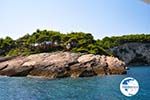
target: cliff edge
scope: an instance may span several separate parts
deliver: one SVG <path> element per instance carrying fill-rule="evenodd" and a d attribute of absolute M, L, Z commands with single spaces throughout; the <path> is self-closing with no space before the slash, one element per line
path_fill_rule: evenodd
<path fill-rule="evenodd" d="M 137 42 L 133 43 L 126 43 L 120 46 L 115 47 L 109 50 L 112 52 L 113 52 L 114 55 L 125 62 L 127 65 L 150 65 L 150 43 L 140 43 Z"/>

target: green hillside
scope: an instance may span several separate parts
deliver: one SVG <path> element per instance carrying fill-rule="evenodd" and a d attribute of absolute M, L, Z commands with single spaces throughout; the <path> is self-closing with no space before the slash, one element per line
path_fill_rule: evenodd
<path fill-rule="evenodd" d="M 31 35 L 27 34 L 25 36 L 18 38 L 20 39 L 14 40 L 9 37 L 4 38 L 0 38 L 0 56 L 9 56 L 24 55 L 28 55 L 36 53 L 48 52 L 61 51 L 69 51 L 74 52 L 89 53 L 98 54 L 111 55 L 111 53 L 107 52 L 107 49 L 126 43 L 133 42 L 150 42 L 150 35 L 148 34 L 144 34 L 128 35 L 120 36 L 106 37 L 101 40 L 95 40 L 91 33 L 75 32 L 73 32 L 66 34 L 54 31 L 40 30 L 39 29 Z"/>

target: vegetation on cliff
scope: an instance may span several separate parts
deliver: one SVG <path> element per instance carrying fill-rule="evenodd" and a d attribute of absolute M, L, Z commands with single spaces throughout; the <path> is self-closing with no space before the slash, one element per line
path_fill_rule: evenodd
<path fill-rule="evenodd" d="M 150 35 L 140 34 L 142 35 L 130 35 L 120 36 L 106 37 L 101 40 L 95 40 L 92 35 L 93 34 L 88 33 L 78 32 L 73 32 L 66 34 L 54 31 L 40 30 L 38 29 L 37 31 L 30 35 L 31 34 L 27 34 L 20 38 L 16 40 L 11 39 L 13 38 L 8 37 L 4 38 L 0 38 L 0 56 L 9 56 L 24 55 L 28 55 L 36 53 L 48 52 L 59 51 L 69 51 L 76 52 L 87 53 L 98 54 L 111 55 L 111 53 L 107 51 L 107 49 L 120 45 L 127 42 L 149 42 L 150 40 Z"/>

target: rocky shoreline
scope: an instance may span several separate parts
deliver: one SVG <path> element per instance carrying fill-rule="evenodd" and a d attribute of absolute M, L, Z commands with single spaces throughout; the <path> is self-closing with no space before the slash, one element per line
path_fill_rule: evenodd
<path fill-rule="evenodd" d="M 72 78 L 81 77 L 85 77 L 99 75 L 103 75 L 120 74 L 124 74 L 126 73 L 126 69 L 125 63 L 117 58 L 108 56 L 101 55 L 85 54 L 78 53 L 64 52 L 54 52 L 52 53 L 47 53 L 35 54 L 28 56 L 22 56 L 14 57 L 7 59 L 4 60 L 4 58 L 0 63 L 0 75 L 5 76 L 17 76 L 36 77 L 47 78 L 52 79 L 56 78 L 69 77 L 74 77 Z"/>

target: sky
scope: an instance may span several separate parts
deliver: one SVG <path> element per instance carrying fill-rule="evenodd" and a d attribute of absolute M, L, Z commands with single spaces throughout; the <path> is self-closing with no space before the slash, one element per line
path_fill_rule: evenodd
<path fill-rule="evenodd" d="M 50 30 L 59 31 L 63 33 L 76 32 L 83 32 L 92 33 L 92 34 L 95 38 L 96 39 L 100 39 L 106 36 L 117 36 L 129 34 L 146 33 L 150 33 L 150 4 L 145 3 L 140 0 L 0 0 L 0 38 L 2 37 L 9 36 L 15 39 L 19 38 L 27 33 L 31 34 L 38 29 L 42 29 L 41 30 L 45 29 Z"/>

